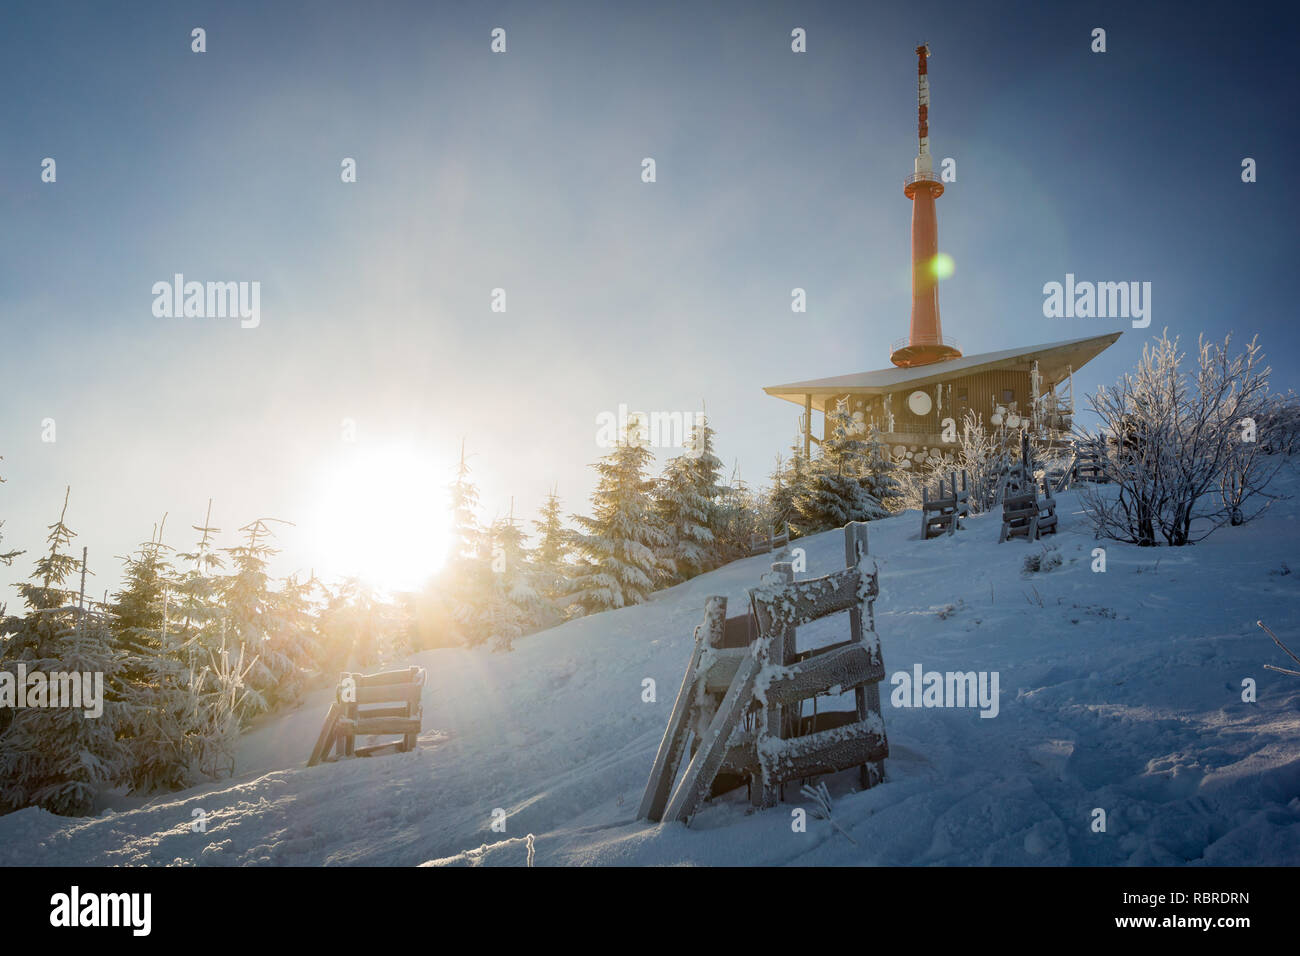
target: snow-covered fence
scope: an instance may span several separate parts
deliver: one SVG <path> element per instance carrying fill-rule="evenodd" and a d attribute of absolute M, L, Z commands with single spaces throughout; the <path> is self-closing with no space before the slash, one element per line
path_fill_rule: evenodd
<path fill-rule="evenodd" d="M 525 867 L 534 867 L 536 837 L 531 832 L 523 837 L 510 838 L 490 844 L 485 843 L 476 848 L 464 851 L 449 857 L 441 858 L 421 863 L 419 867 L 441 867 L 461 865 L 476 867 L 481 866 L 492 854 L 510 846 L 523 845 L 525 852 Z"/>
<path fill-rule="evenodd" d="M 1028 436 L 1023 436 L 1021 458 L 1015 467 L 1007 474 L 1002 495 L 1003 512 L 999 543 L 1015 537 L 1023 537 L 1032 542 L 1045 534 L 1056 532 L 1058 522 L 1051 480 L 1045 476 L 1043 491 L 1045 496 L 1041 503 L 1038 497 L 1038 484 Z"/>
<path fill-rule="evenodd" d="M 371 674 L 343 673 L 335 697 L 327 714 L 325 724 L 309 759 L 309 767 L 329 758 L 330 751 L 337 743 L 339 756 L 367 756 L 413 750 L 422 727 L 422 695 L 425 682 L 424 668 L 414 667 Z M 356 736 L 380 736 L 400 734 L 401 740 L 355 747 Z"/>
<path fill-rule="evenodd" d="M 958 491 L 956 472 L 951 472 L 949 480 L 951 494 L 945 494 L 945 479 L 940 474 L 937 498 L 930 498 L 928 485 L 923 488 L 922 513 L 922 541 L 945 534 L 951 535 L 960 527 L 959 519 L 969 516 L 969 493 L 967 472 L 963 469 L 961 473 L 961 487 Z"/>
<path fill-rule="evenodd" d="M 1105 467 L 1108 456 L 1108 448 L 1102 439 L 1085 439 L 1076 443 L 1076 452 L 1070 472 L 1072 481 L 1092 483 L 1108 483 L 1109 479 Z"/>
<path fill-rule="evenodd" d="M 866 567 L 867 523 L 855 522 L 845 526 L 846 569 L 821 578 L 795 582 L 790 562 L 773 564 L 778 581 L 749 590 L 751 614 L 727 621 L 725 596 L 707 598 L 704 621 L 696 628 L 694 651 L 658 751 L 637 816 L 651 821 L 687 821 L 717 788 L 719 778 L 749 779 L 751 803 L 762 808 L 777 804 L 784 782 L 859 766 L 861 786 L 869 787 L 883 780 L 883 760 L 888 754 L 878 684 L 885 675 L 879 639 L 874 630 L 873 600 L 878 593 L 877 571 Z M 796 650 L 796 628 L 844 610 L 849 612 L 850 634 L 844 642 L 803 652 Z M 802 718 L 802 700 L 853 689 L 856 709 Z M 692 736 L 691 756 L 679 784 L 676 777 Z M 753 637 L 737 648 L 737 636 Z M 742 727 L 752 714 L 752 730 Z"/>

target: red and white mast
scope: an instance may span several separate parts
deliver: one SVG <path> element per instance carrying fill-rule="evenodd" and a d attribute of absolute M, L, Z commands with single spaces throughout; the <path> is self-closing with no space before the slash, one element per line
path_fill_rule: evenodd
<path fill-rule="evenodd" d="M 928 110 L 930 101 L 927 62 L 930 52 L 927 44 L 916 47 L 918 59 L 918 153 L 914 162 L 914 173 L 905 180 L 904 193 L 913 203 L 912 226 L 912 284 L 913 298 L 909 338 L 895 344 L 890 359 L 899 367 L 915 367 L 960 357 L 962 353 L 951 343 L 945 343 L 942 334 L 938 302 L 938 280 L 934 266 L 937 251 L 937 220 L 934 201 L 944 193 L 944 186 L 934 171 L 929 148 Z"/>

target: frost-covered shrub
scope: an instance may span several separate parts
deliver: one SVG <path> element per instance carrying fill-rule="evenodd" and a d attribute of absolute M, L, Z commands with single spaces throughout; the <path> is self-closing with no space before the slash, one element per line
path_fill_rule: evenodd
<path fill-rule="evenodd" d="M 1147 546 L 1161 539 L 1173 547 L 1195 542 L 1225 524 L 1242 524 L 1264 509 L 1248 514 L 1245 505 L 1253 498 L 1268 498 L 1265 488 L 1281 462 L 1270 463 L 1260 452 L 1258 424 L 1268 414 L 1267 381 L 1270 370 L 1263 363 L 1263 354 L 1253 338 L 1240 353 L 1232 354 L 1230 335 L 1220 347 L 1200 338 L 1194 363 L 1189 370 L 1177 345 L 1166 333 L 1145 348 L 1136 370 L 1123 376 L 1114 387 L 1102 387 L 1087 399 L 1114 445 L 1100 465 L 1109 485 L 1084 487 L 1083 493 L 1097 536 Z"/>
<path fill-rule="evenodd" d="M 1048 546 L 1043 548 L 1038 552 L 1031 552 L 1025 556 L 1023 563 L 1023 572 L 1027 574 L 1034 573 L 1046 573 L 1062 565 L 1062 558 L 1055 546 Z"/>
<path fill-rule="evenodd" d="M 1267 454 L 1293 454 L 1300 450 L 1300 397 L 1293 392 L 1270 396 L 1258 424 L 1260 450 Z"/>
<path fill-rule="evenodd" d="M 1019 465 L 1023 433 L 1020 429 L 1001 426 L 986 426 L 983 420 L 972 411 L 967 410 L 958 432 L 953 464 L 944 471 L 965 471 L 968 478 L 969 506 L 973 515 L 993 510 L 999 503 L 998 489 L 1003 477 Z M 1036 465 L 1050 468 L 1055 462 L 1049 445 L 1030 433 L 1030 454 Z M 1015 403 L 1010 406 L 1010 412 L 1014 415 Z"/>

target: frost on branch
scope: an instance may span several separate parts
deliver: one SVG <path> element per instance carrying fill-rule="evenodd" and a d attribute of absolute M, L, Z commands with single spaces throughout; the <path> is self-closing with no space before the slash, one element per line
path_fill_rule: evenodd
<path fill-rule="evenodd" d="M 1145 348 L 1136 370 L 1125 374 L 1113 388 L 1102 387 L 1088 400 L 1112 446 L 1101 464 L 1105 487 L 1085 486 L 1082 493 L 1097 536 L 1151 547 L 1161 540 L 1174 547 L 1201 540 L 1225 524 L 1241 524 L 1258 515 L 1262 508 L 1248 513 L 1247 502 L 1257 498 L 1267 499 L 1266 486 L 1281 463 L 1259 452 L 1267 436 L 1251 433 L 1260 421 L 1268 421 L 1267 381 L 1270 370 L 1253 338 L 1240 353 L 1232 354 L 1230 335 L 1221 346 L 1199 339 L 1194 366 L 1187 368 L 1177 340 L 1165 334 Z"/>

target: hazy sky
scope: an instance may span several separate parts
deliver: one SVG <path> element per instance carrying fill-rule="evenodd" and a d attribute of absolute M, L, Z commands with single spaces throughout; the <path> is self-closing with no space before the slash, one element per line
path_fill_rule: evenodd
<path fill-rule="evenodd" d="M 214 522 L 227 532 L 261 515 L 288 519 L 278 571 L 321 567 L 322 484 L 376 449 L 403 442 L 428 458 L 409 512 L 417 538 L 465 437 L 488 520 L 510 505 L 529 519 L 552 483 L 571 512 L 587 508 L 600 411 L 695 409 L 706 402 L 723 459 L 757 484 L 792 441 L 799 409 L 762 394 L 761 386 L 885 367 L 890 341 L 908 332 L 910 207 L 901 190 L 915 153 L 915 44 L 930 42 L 932 153 L 957 160 L 957 179 L 938 203 L 940 248 L 956 262 L 940 293 L 944 330 L 972 353 L 1096 334 L 1127 322 L 1043 318 L 1043 283 L 1065 278 L 1151 281 L 1153 326 L 1131 331 L 1075 379 L 1078 390 L 1115 379 L 1162 325 L 1184 338 L 1259 333 L 1282 389 L 1296 386 L 1296 19 L 1286 8 L 1239 4 L 903 4 L 347 3 L 6 3 L 0 11 L 0 456 L 4 547 L 27 549 L 0 585 L 25 577 L 70 484 L 69 522 L 89 548 L 96 592 L 116 585 L 121 556 L 169 512 L 169 544 L 187 546 L 211 496 Z M 237 319 L 155 318 L 151 287 L 178 272 L 188 280 L 260 281 L 260 326 L 245 330 Z M 807 289 L 807 315 L 790 313 L 793 287 Z M 1107 53 L 1090 52 L 1092 28 L 1107 29 Z M 792 28 L 806 28 L 808 52 L 790 52 Z M 358 182 L 340 182 L 342 158 L 356 158 Z M 507 53 L 490 52 L 490 30 L 507 30 Z M 1258 161 L 1258 183 L 1241 182 L 1242 158 Z M 40 182 L 43 158 L 57 160 L 57 183 Z M 191 53 L 192 28 L 207 30 L 207 52 Z M 489 310 L 494 287 L 507 290 L 507 313 Z M 656 159 L 657 183 L 641 182 L 642 158 Z M 342 441 L 342 419 L 356 420 L 356 443 Z M 56 442 L 41 441 L 44 419 L 56 420 Z"/>

